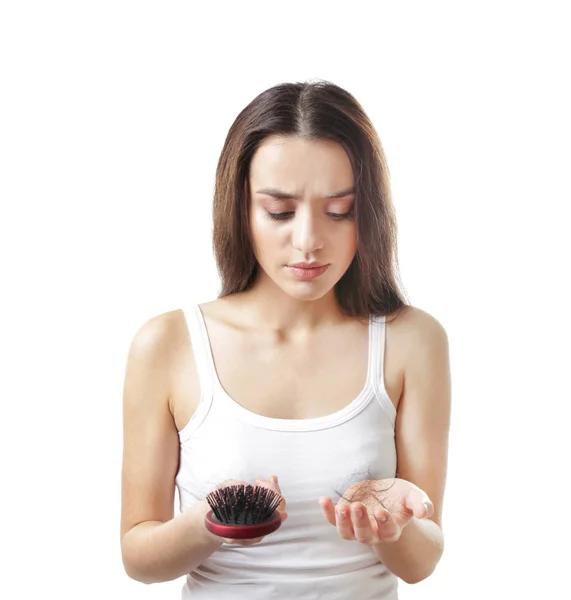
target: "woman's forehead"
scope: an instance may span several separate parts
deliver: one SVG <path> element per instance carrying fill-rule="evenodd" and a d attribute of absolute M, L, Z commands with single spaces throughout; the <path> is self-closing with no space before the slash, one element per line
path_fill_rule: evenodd
<path fill-rule="evenodd" d="M 307 195 L 323 198 L 344 197 L 352 193 L 354 182 L 352 166 L 342 146 L 333 142 L 281 139 L 268 142 L 259 147 L 252 160 L 250 170 L 250 182 L 253 193 L 260 194 L 264 193 L 278 199 L 301 199 Z"/>

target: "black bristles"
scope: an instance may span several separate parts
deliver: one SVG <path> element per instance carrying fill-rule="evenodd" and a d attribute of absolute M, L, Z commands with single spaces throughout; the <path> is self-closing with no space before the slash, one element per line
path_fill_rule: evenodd
<path fill-rule="evenodd" d="M 258 524 L 270 519 L 283 498 L 277 493 L 272 490 L 259 486 L 248 485 L 232 485 L 217 489 L 207 495 L 206 500 L 213 510 L 213 514 L 220 523 L 242 525 Z"/>

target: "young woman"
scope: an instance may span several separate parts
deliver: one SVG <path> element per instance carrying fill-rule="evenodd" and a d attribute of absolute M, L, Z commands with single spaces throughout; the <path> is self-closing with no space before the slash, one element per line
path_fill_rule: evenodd
<path fill-rule="evenodd" d="M 144 323 L 134 336 L 127 361 L 124 392 L 124 444 L 122 482 L 121 548 L 125 572 L 144 583 L 164 582 L 185 575 L 183 599 L 263 598 L 396 599 L 398 578 L 413 584 L 432 574 L 443 552 L 442 509 L 446 470 L 451 397 L 447 335 L 441 324 L 426 312 L 405 302 L 398 286 L 396 228 L 386 160 L 375 129 L 354 97 L 330 82 L 282 84 L 261 93 L 241 112 L 231 127 L 218 164 L 213 210 L 215 255 L 223 286 L 217 300 L 161 314 Z M 281 493 L 282 527 L 266 537 L 248 541 L 217 538 L 205 528 L 206 494 L 228 482 L 259 484 Z M 180 514 L 174 517 L 174 490 L 179 494 Z"/>

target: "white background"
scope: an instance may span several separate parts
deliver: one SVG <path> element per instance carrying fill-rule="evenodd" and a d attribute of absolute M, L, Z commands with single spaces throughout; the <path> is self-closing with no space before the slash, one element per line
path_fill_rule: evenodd
<path fill-rule="evenodd" d="M 569 82 L 571 48 L 566 3 L 544 2 L 306 2 L 32 2 L 4 1 L 0 9 L 0 104 L 1 396 L 0 597 L 7 598 L 102 599 L 179 598 L 183 580 L 147 586 L 128 578 L 122 568 L 119 539 L 123 377 L 128 347 L 136 330 L 153 315 L 217 297 L 218 278 L 211 250 L 211 204 L 215 168 L 227 131 L 240 110 L 262 91 L 280 82 L 328 79 L 350 91 L 364 107 L 378 131 L 388 158 L 399 227 L 399 257 L 403 281 L 413 304 L 432 314 L 444 325 L 450 340 L 453 396 L 448 475 L 443 516 L 446 550 L 433 576 L 417 585 L 400 584 L 401 599 L 571 598 L 568 576 L 571 502 L 569 480 L 569 334 L 570 91 Z"/>

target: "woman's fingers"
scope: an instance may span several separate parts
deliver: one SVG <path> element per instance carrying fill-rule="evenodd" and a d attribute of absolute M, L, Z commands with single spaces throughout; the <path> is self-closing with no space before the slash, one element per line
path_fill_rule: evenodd
<path fill-rule="evenodd" d="M 337 523 L 337 529 L 339 534 L 343 539 L 350 540 L 354 540 L 355 538 L 353 527 L 351 511 L 350 506 L 338 504 L 335 510 Z"/>
<path fill-rule="evenodd" d="M 375 511 L 375 519 L 377 526 L 377 535 L 381 541 L 389 542 L 393 542 L 398 540 L 402 531 L 392 515 L 384 509 L 380 508 Z"/>
<path fill-rule="evenodd" d="M 329 497 L 319 497 L 319 503 L 323 513 L 330 524 L 336 527 L 340 536 L 344 539 L 351 540 L 355 540 L 352 522 L 350 507 L 348 504 L 340 502 L 335 506 Z"/>
<path fill-rule="evenodd" d="M 404 503 L 405 507 L 413 513 L 413 515 L 420 519 L 425 518 L 431 518 L 434 513 L 434 505 L 427 495 L 421 490 L 417 488 L 410 491 L 405 498 Z"/>
<path fill-rule="evenodd" d="M 353 530 L 357 541 L 368 544 L 373 544 L 377 542 L 379 537 L 379 526 L 376 520 L 369 515 L 367 509 L 363 503 L 357 502 L 351 503 L 351 513 L 353 524 Z"/>
<path fill-rule="evenodd" d="M 258 543 L 263 540 L 263 536 L 258 538 L 252 539 L 240 539 L 222 538 L 224 542 L 235 545 L 246 546 L 250 546 Z"/>
<path fill-rule="evenodd" d="M 286 503 L 285 499 L 281 493 L 281 489 L 280 489 L 277 476 L 271 476 L 269 481 L 259 477 L 255 480 L 254 484 L 263 487 L 268 488 L 281 495 L 282 496 L 282 500 L 276 509 L 280 514 L 283 522 L 288 518 L 288 514 L 286 510 Z"/>
<path fill-rule="evenodd" d="M 400 536 L 400 530 L 394 519 L 386 509 L 378 507 L 373 515 L 369 514 L 364 504 L 360 502 L 354 502 L 350 504 L 342 502 L 335 505 L 329 497 L 320 497 L 319 501 L 322 511 L 329 523 L 337 528 L 339 534 L 343 539 L 352 540 L 357 540 L 362 543 L 373 544 L 382 541 L 396 541 Z"/>
<path fill-rule="evenodd" d="M 335 506 L 330 498 L 326 497 L 319 497 L 319 503 L 323 513 L 328 521 L 331 525 L 336 526 Z"/>

